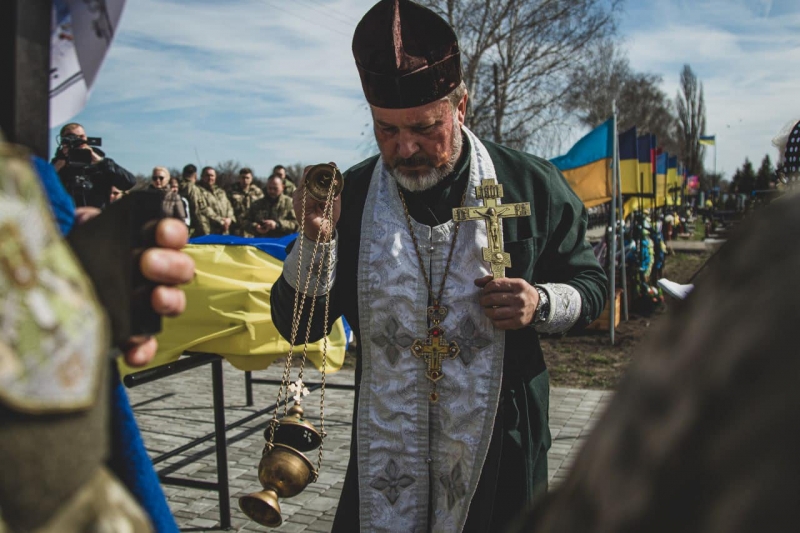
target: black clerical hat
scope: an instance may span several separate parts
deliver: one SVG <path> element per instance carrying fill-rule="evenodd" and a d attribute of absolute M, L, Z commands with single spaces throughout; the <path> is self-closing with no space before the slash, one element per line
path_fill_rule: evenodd
<path fill-rule="evenodd" d="M 462 79 L 459 47 L 455 33 L 445 20 L 429 9 L 409 0 L 381 0 L 366 13 L 356 28 L 353 39 L 352 48 L 367 101 L 377 107 L 400 109 L 420 106 L 445 97 L 459 85 Z"/>

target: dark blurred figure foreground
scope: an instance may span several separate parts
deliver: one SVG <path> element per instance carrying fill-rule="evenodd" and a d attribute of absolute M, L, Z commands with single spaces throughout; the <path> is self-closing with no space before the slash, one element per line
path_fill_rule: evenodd
<path fill-rule="evenodd" d="M 563 485 L 544 499 L 515 530 L 542 533 L 702 532 L 706 533 L 793 532 L 800 530 L 800 463 L 795 426 L 800 408 L 800 360 L 796 334 L 800 316 L 800 195 L 790 190 L 741 227 L 740 232 L 723 246 L 691 296 L 678 303 L 662 326 L 642 349 Z"/>

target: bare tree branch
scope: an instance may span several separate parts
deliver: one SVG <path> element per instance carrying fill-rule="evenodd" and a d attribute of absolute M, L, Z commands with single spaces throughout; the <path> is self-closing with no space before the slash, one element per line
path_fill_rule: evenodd
<path fill-rule="evenodd" d="M 562 122 L 558 117 L 562 112 L 559 103 L 568 90 L 572 73 L 584 65 L 589 53 L 591 44 L 613 35 L 616 30 L 616 18 L 623 0 L 428 0 L 423 2 L 446 18 L 456 31 L 462 52 L 464 77 L 471 98 L 466 123 L 477 135 L 493 138 L 507 145 L 521 149 L 530 149 L 541 141 L 551 143 L 555 135 L 546 129 Z"/>

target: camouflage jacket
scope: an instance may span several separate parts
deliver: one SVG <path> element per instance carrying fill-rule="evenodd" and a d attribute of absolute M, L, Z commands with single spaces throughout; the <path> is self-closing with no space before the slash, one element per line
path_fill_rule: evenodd
<path fill-rule="evenodd" d="M 195 236 L 201 235 L 202 229 L 198 221 L 198 214 L 201 209 L 205 207 L 205 201 L 202 196 L 202 190 L 194 182 L 186 181 L 182 183 L 179 191 L 181 196 L 186 199 L 189 207 L 189 214 L 190 224 L 189 222 L 190 235 Z"/>
<path fill-rule="evenodd" d="M 276 199 L 266 196 L 252 204 L 248 217 L 247 226 L 257 237 L 280 237 L 298 231 L 299 225 L 294 212 L 293 203 L 291 198 L 285 195 L 282 195 Z M 254 230 L 255 225 L 265 220 L 273 220 L 277 222 L 277 228 L 265 234 L 260 234 Z"/>
<path fill-rule="evenodd" d="M 224 190 L 218 187 L 200 183 L 197 187 L 199 194 L 196 221 L 193 218 L 193 223 L 197 227 L 193 236 L 198 236 L 212 234 L 227 234 L 228 232 L 224 230 L 223 223 L 223 218 L 231 218 L 231 224 L 235 223 L 236 219 L 231 205 Z"/>
<path fill-rule="evenodd" d="M 287 177 L 284 181 L 284 189 L 283 194 L 289 197 L 292 197 L 296 189 L 296 186 L 294 182 L 288 178 Z"/>
<path fill-rule="evenodd" d="M 228 197 L 233 209 L 234 214 L 237 222 L 232 224 L 231 229 L 231 234 L 240 236 L 253 237 L 254 235 L 250 227 L 246 225 L 247 216 L 251 207 L 254 202 L 264 197 L 264 194 L 260 188 L 252 184 L 247 191 L 244 191 L 240 183 L 235 183 L 228 192 Z"/>

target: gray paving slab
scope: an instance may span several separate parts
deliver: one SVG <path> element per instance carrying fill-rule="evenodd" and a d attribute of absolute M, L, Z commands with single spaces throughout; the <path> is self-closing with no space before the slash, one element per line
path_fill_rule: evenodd
<path fill-rule="evenodd" d="M 128 393 L 149 454 L 152 459 L 214 431 L 211 367 L 207 365 L 130 389 Z M 325 395 L 325 440 L 319 480 L 295 497 L 280 501 L 284 523 L 273 530 L 284 532 L 330 532 L 348 461 L 354 396 L 352 391 L 328 388 Z M 592 426 L 611 398 L 612 392 L 551 387 L 550 404 L 550 426 L 553 442 L 548 461 L 549 477 L 553 487 L 563 480 Z M 265 414 L 227 432 L 228 469 L 232 530 L 242 532 L 266 531 L 264 527 L 249 520 L 238 508 L 238 498 L 259 489 L 257 469 L 264 445 L 263 433 L 272 415 Z M 219 501 L 216 492 L 165 485 L 164 491 L 180 528 L 193 531 L 219 531 Z M 226 423 L 230 424 L 275 404 L 278 387 L 274 385 L 258 384 L 253 385 L 254 406 L 246 406 L 244 373 L 224 362 L 223 367 Z M 217 481 L 215 445 L 212 439 L 157 465 L 157 469 L 175 477 L 211 482 Z M 319 428 L 319 392 L 313 392 L 304 403 L 307 417 Z M 327 375 L 327 383 L 352 385 L 354 378 L 352 369 Z M 280 379 L 283 366 L 274 365 L 267 370 L 254 372 L 253 378 Z M 321 377 L 315 369 L 305 369 L 304 382 L 317 382 Z M 316 466 L 316 451 L 308 455 Z"/>

